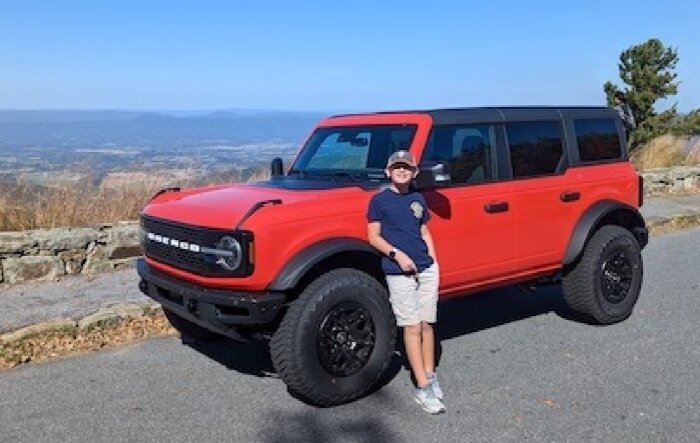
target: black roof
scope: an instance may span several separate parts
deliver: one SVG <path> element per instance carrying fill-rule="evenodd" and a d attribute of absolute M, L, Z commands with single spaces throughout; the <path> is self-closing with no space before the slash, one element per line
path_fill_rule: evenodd
<path fill-rule="evenodd" d="M 426 110 L 386 111 L 371 113 L 338 115 L 334 117 L 404 113 L 428 114 L 432 117 L 434 124 L 452 124 L 486 122 L 521 121 L 544 120 L 558 120 L 565 116 L 583 118 L 611 118 L 617 115 L 614 109 L 602 106 L 515 106 L 513 107 L 489 107 L 453 108 Z"/>

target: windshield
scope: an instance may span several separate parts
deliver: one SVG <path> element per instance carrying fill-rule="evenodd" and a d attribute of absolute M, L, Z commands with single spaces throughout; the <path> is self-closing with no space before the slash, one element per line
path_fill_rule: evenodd
<path fill-rule="evenodd" d="M 367 173 L 375 173 L 382 174 L 389 156 L 395 151 L 403 149 L 408 150 L 416 131 L 416 125 L 372 125 L 370 126 L 352 126 L 319 128 L 312 134 L 295 163 L 291 172 L 325 175 L 347 175 Z"/>

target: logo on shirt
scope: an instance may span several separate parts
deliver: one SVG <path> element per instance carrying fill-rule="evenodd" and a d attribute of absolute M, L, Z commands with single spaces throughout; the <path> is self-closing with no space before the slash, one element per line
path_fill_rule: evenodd
<path fill-rule="evenodd" d="M 422 205 L 419 202 L 415 201 L 410 205 L 411 210 L 412 210 L 414 215 L 417 219 L 421 219 L 423 217 L 423 213 L 424 209 Z"/>

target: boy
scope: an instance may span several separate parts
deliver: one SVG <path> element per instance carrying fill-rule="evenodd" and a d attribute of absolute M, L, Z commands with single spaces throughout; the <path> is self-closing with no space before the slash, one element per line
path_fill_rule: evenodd
<path fill-rule="evenodd" d="M 368 238 L 371 245 L 383 254 L 382 265 L 388 285 L 391 305 L 397 320 L 397 325 L 404 328 L 404 339 L 407 357 L 418 386 L 414 398 L 427 413 L 436 414 L 445 411 L 440 387 L 435 372 L 435 337 L 432 323 L 436 322 L 439 275 L 433 240 L 426 224 L 430 217 L 426 202 L 422 195 L 409 189 L 411 181 L 418 175 L 417 165 L 413 155 L 406 151 L 396 151 L 389 158 L 385 172 L 391 180 L 390 187 L 375 195 L 370 202 L 368 212 Z"/>

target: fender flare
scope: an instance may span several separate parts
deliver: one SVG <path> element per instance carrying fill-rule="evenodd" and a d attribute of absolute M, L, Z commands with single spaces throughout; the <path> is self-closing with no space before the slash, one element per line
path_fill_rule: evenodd
<path fill-rule="evenodd" d="M 336 254 L 344 252 L 361 252 L 370 253 L 379 256 L 379 252 L 366 242 L 353 238 L 334 238 L 322 241 L 304 249 L 287 262 L 268 288 L 268 290 L 275 291 L 280 291 L 287 290 L 294 287 L 311 268 L 323 260 Z"/>
<path fill-rule="evenodd" d="M 643 248 L 646 244 L 647 233 L 644 220 L 639 211 L 635 208 L 626 204 L 611 200 L 603 200 L 593 205 L 586 210 L 578 221 L 569 241 L 567 249 L 562 264 L 567 265 L 573 263 L 582 252 L 587 242 L 602 219 L 609 214 L 615 211 L 622 211 L 631 217 L 634 226 L 628 228 L 638 239 Z"/>

